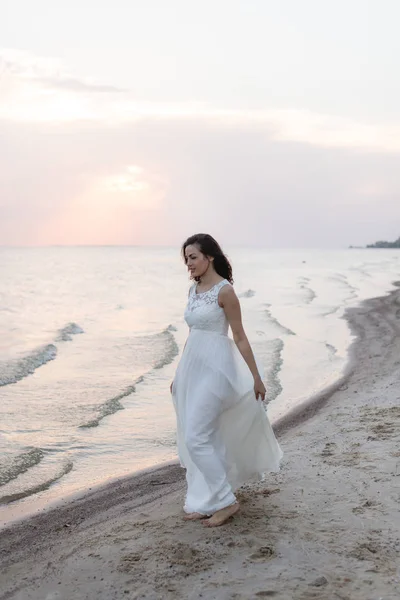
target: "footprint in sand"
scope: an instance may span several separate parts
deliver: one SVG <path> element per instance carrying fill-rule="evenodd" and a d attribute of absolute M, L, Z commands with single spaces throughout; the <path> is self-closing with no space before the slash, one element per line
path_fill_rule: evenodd
<path fill-rule="evenodd" d="M 388 439 L 398 434 L 399 430 L 399 426 L 395 421 L 400 419 L 400 406 L 394 406 L 392 407 L 383 408 L 371 407 L 364 407 L 362 411 L 363 415 L 360 420 L 367 425 L 375 437 L 370 436 L 371 441 L 378 439 Z"/>
<path fill-rule="evenodd" d="M 325 448 L 321 455 L 325 458 L 324 462 L 331 465 L 340 466 L 350 467 L 359 465 L 361 458 L 365 459 L 367 456 L 357 451 L 344 451 L 336 455 L 332 449 L 335 444 L 326 444 L 330 448 Z"/>
<path fill-rule="evenodd" d="M 374 562 L 377 568 L 389 568 L 394 564 L 398 565 L 398 550 L 395 543 L 386 539 L 378 539 L 374 536 L 370 535 L 367 539 L 356 544 L 348 554 L 349 557 L 355 558 L 360 561 L 370 561 Z"/>
<path fill-rule="evenodd" d="M 335 443 L 326 443 L 326 444 L 322 452 L 321 451 L 321 456 L 326 457 L 334 455 L 336 448 L 337 447 Z"/>
<path fill-rule="evenodd" d="M 134 565 L 146 559 L 141 553 L 137 552 L 138 553 L 130 553 L 125 555 L 121 557 L 119 565 L 119 570 L 122 572 L 128 572 L 132 571 Z"/>
<path fill-rule="evenodd" d="M 175 543 L 161 543 L 154 547 L 148 547 L 144 548 L 140 551 L 129 553 L 121 557 L 118 568 L 119 571 L 133 574 L 142 578 L 145 563 L 149 560 L 152 564 L 153 575 L 163 578 L 173 576 L 173 569 L 179 569 L 180 572 L 187 572 L 191 574 L 206 570 L 212 566 L 215 558 L 224 553 L 213 550 L 208 546 L 197 545 L 196 546 L 180 542 Z"/>
<path fill-rule="evenodd" d="M 366 458 L 366 455 L 364 455 L 359 452 L 355 451 L 356 452 L 347 452 L 343 453 L 340 463 L 344 465 L 345 466 L 355 466 L 359 464 L 361 458 Z"/>
<path fill-rule="evenodd" d="M 348 555 L 359 560 L 373 560 L 380 555 L 381 547 L 377 542 L 371 540 L 366 542 L 358 543 L 354 548 Z"/>
<path fill-rule="evenodd" d="M 375 426 L 371 428 L 371 430 L 376 437 L 382 439 L 388 439 L 394 435 L 396 431 L 396 428 L 390 423 L 383 423 Z"/>
<path fill-rule="evenodd" d="M 372 500 L 367 500 L 362 504 L 352 509 L 353 514 L 362 514 L 366 512 L 366 510 L 371 509 L 377 509 L 381 506 L 380 503 Z"/>
<path fill-rule="evenodd" d="M 269 496 L 280 492 L 280 488 L 269 489 L 267 488 L 265 489 L 263 489 L 256 492 L 257 495 Z"/>
<path fill-rule="evenodd" d="M 250 555 L 250 560 L 254 562 L 261 562 L 266 561 L 272 558 L 275 554 L 274 548 L 270 545 L 266 545 L 261 547 L 255 552 Z"/>

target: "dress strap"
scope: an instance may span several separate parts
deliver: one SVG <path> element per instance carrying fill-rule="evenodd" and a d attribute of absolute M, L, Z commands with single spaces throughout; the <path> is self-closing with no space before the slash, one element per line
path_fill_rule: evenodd
<path fill-rule="evenodd" d="M 219 294 L 221 289 L 227 285 L 232 285 L 225 279 L 220 282 L 214 286 L 214 287 L 211 291 L 211 295 L 215 302 L 219 303 Z"/>
<path fill-rule="evenodd" d="M 221 289 L 226 285 L 231 285 L 228 280 L 224 279 L 215 286 L 215 290 L 217 294 L 218 294 Z"/>

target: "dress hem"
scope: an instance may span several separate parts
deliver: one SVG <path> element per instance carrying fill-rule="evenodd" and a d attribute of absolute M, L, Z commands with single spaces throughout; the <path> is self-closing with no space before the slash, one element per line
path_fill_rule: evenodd
<path fill-rule="evenodd" d="M 234 504 L 238 503 L 238 501 L 235 495 L 233 495 L 234 499 L 235 500 L 231 501 L 227 504 L 223 504 L 222 506 L 218 506 L 211 511 L 209 511 L 205 513 L 203 511 L 197 510 L 189 510 L 185 504 L 184 509 L 185 514 L 198 513 L 207 517 L 211 516 L 217 512 L 224 509 L 234 505 Z"/>

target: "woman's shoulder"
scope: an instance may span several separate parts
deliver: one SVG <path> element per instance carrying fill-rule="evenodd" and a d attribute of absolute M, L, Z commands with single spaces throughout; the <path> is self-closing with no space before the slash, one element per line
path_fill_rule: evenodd
<path fill-rule="evenodd" d="M 218 292 L 220 297 L 228 297 L 234 295 L 236 295 L 233 286 L 228 280 L 224 279 L 218 285 Z"/>
<path fill-rule="evenodd" d="M 225 288 L 229 289 L 233 289 L 233 285 L 226 279 L 222 279 L 217 285 L 218 286 L 222 289 L 226 289 Z"/>
<path fill-rule="evenodd" d="M 224 283 L 218 291 L 218 303 L 221 308 L 223 308 L 233 303 L 238 302 L 237 297 L 232 284 L 228 280 L 224 280 Z"/>

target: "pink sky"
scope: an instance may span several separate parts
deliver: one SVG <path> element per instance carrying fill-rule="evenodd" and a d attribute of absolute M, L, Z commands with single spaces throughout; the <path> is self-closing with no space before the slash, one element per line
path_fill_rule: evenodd
<path fill-rule="evenodd" d="M 340 247 L 400 236 L 400 76 L 392 61 L 400 52 L 399 36 L 389 35 L 400 12 L 397 3 L 388 1 L 384 12 L 378 2 L 360 3 L 354 0 L 354 6 L 338 0 L 332 15 L 313 0 L 304 0 L 302 12 L 293 0 L 249 4 L 240 0 L 217 5 L 205 0 L 200 14 L 181 1 L 173 0 L 166 12 L 163 2 L 152 0 L 148 3 L 122 1 L 82 6 L 74 0 L 62 9 L 47 0 L 41 0 L 33 6 L 25 0 L 6 1 L 6 18 L 0 26 L 0 116 L 0 245 L 93 244 L 129 244 L 176 245 L 191 232 L 209 231 L 232 245 L 263 245 L 271 247 Z"/>

